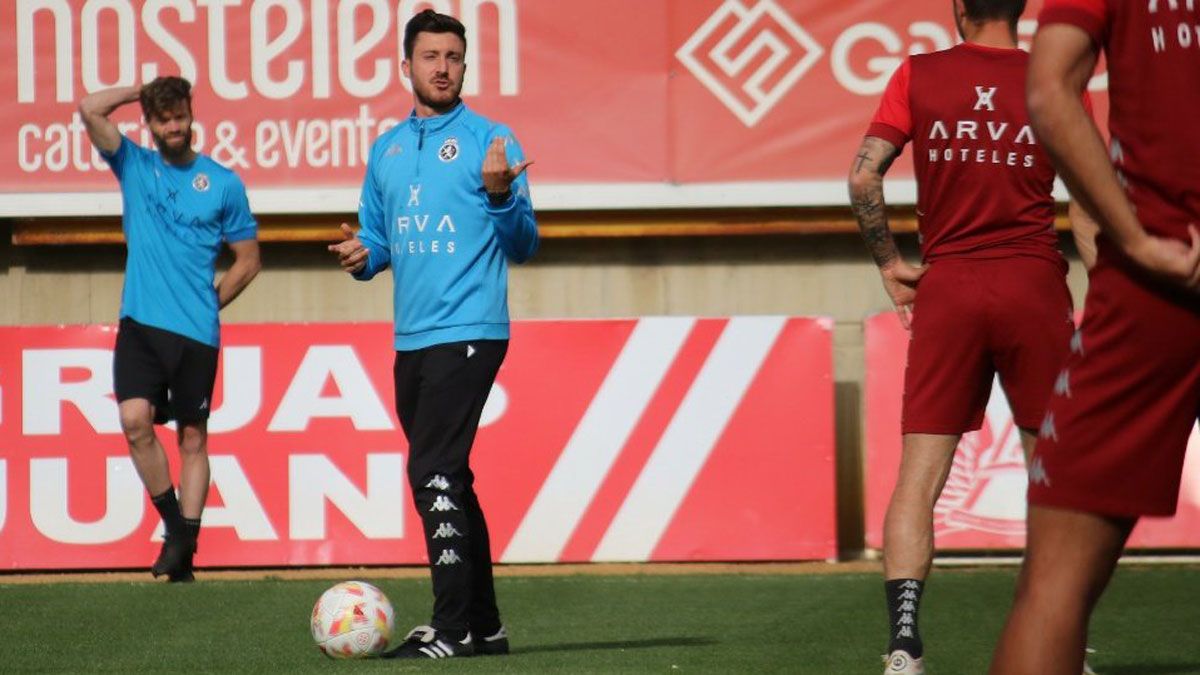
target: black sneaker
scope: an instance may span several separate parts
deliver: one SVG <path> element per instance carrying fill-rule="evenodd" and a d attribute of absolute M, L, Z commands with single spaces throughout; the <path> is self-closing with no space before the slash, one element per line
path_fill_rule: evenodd
<path fill-rule="evenodd" d="M 394 649 L 382 653 L 380 658 L 395 658 L 434 659 L 471 656 L 475 653 L 471 634 L 468 632 L 463 640 L 453 640 L 439 635 L 437 630 L 429 626 L 418 626 L 411 630 L 406 637 L 404 642 Z"/>
<path fill-rule="evenodd" d="M 183 537 L 166 537 L 159 555 L 150 570 L 155 578 L 166 575 L 170 582 L 190 582 L 194 580 L 193 567 L 193 558 L 196 548 L 195 542 Z"/>
<path fill-rule="evenodd" d="M 481 655 L 501 655 L 508 654 L 510 650 L 508 635 L 505 627 L 502 625 L 498 631 L 490 636 L 484 637 L 475 643 L 476 654 Z"/>

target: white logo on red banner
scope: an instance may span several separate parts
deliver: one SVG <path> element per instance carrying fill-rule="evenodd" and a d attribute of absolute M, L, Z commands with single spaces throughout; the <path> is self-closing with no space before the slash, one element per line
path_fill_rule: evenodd
<path fill-rule="evenodd" d="M 669 318 L 627 320 L 515 323 L 511 348 L 483 411 L 472 459 L 496 557 L 508 562 L 610 560 L 767 560 L 828 558 L 835 554 L 831 321 L 781 317 Z M 223 328 L 220 372 L 210 405 L 211 486 L 199 565 L 413 564 L 428 561 L 415 506 L 405 477 L 406 443 L 390 405 L 392 372 L 391 325 L 378 324 L 232 325 Z M 161 540 L 161 525 L 137 477 L 120 430 L 110 375 L 114 330 L 97 326 L 0 328 L 0 404 L 5 422 L 0 435 L 0 569 L 148 567 Z M 462 506 L 441 492 L 422 508 L 435 513 L 456 513 Z M 787 474 L 794 490 L 761 490 L 761 475 Z M 421 484 L 446 491 L 450 479 L 436 474 Z M 178 453 L 168 452 L 174 475 L 178 477 Z M 452 528 L 439 528 L 439 539 L 457 536 Z"/>
<path fill-rule="evenodd" d="M 675 54 L 691 73 L 749 128 L 761 120 L 823 55 L 823 47 L 787 13 L 772 0 L 760 0 L 750 9 L 737 0 L 726 0 Z"/>

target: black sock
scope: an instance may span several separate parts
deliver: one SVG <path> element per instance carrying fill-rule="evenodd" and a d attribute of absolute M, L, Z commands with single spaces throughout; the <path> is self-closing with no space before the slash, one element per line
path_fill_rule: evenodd
<path fill-rule="evenodd" d="M 923 645 L 919 634 L 917 622 L 920 600 L 923 590 L 924 582 L 916 579 L 895 579 L 885 581 L 889 619 L 890 639 L 888 649 L 889 653 L 899 649 L 907 652 L 914 658 L 920 658 L 923 653 Z"/>
<path fill-rule="evenodd" d="M 198 518 L 194 519 L 186 518 L 182 518 L 185 528 L 185 533 L 188 538 L 193 544 L 197 541 L 201 525 L 201 520 Z"/>
<path fill-rule="evenodd" d="M 152 501 L 164 524 L 166 537 L 184 536 L 185 532 L 185 525 L 173 486 L 160 495 L 152 496 Z"/>

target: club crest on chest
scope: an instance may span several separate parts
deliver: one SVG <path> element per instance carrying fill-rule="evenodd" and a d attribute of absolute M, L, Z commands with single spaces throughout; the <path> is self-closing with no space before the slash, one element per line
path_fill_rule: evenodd
<path fill-rule="evenodd" d="M 459 155 L 459 146 L 456 137 L 449 137 L 443 142 L 438 151 L 438 158 L 443 162 L 453 162 Z"/>

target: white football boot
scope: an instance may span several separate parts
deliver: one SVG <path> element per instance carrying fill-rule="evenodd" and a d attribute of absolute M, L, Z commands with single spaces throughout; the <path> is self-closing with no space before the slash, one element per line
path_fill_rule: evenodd
<path fill-rule="evenodd" d="M 925 671 L 922 658 L 914 658 L 907 652 L 903 650 L 895 650 L 885 657 L 885 668 L 884 675 L 924 675 Z"/>

